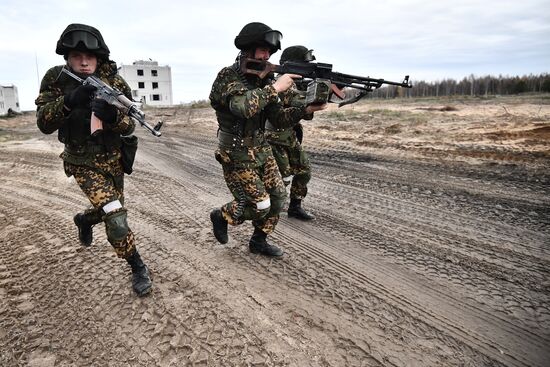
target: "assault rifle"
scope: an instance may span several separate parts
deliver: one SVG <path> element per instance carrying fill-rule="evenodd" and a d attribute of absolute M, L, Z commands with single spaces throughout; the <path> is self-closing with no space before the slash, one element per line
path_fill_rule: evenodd
<path fill-rule="evenodd" d="M 351 75 L 332 71 L 332 64 L 288 61 L 280 65 L 273 64 L 265 61 L 248 58 L 241 59 L 241 72 L 255 75 L 262 79 L 271 73 L 286 74 L 296 74 L 313 81 L 308 86 L 308 90 L 306 96 L 306 104 L 318 104 L 327 102 L 331 91 L 341 99 L 343 99 L 344 95 L 341 89 L 347 87 L 357 89 L 361 91 L 357 96 L 338 104 L 340 107 L 344 105 L 356 102 L 368 93 L 380 87 L 385 84 L 399 86 L 405 88 L 412 88 L 408 74 L 402 82 L 395 82 L 381 79 Z"/>
<path fill-rule="evenodd" d="M 140 125 L 148 130 L 157 137 L 161 136 L 160 128 L 164 122 L 160 121 L 153 127 L 145 121 L 145 114 L 136 106 L 134 102 L 129 99 L 121 92 L 104 83 L 101 79 L 93 75 L 89 76 L 85 79 L 83 79 L 63 67 L 62 72 L 63 72 L 84 85 L 91 85 L 96 87 L 95 98 L 99 98 L 104 100 L 115 107 L 124 114 L 138 121 Z M 92 135 L 103 129 L 103 123 L 92 111 L 91 124 L 91 131 Z"/>

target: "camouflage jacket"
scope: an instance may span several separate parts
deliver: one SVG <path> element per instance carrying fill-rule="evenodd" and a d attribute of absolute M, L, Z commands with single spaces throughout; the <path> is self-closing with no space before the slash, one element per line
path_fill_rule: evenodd
<path fill-rule="evenodd" d="M 305 117 L 305 105 L 291 102 L 297 96 L 283 93 L 278 95 L 272 85 L 272 80 L 267 78 L 262 79 L 252 76 L 239 74 L 235 65 L 220 70 L 213 84 L 210 96 L 211 105 L 215 110 L 219 125 L 219 129 L 223 132 L 244 138 L 261 134 L 259 141 L 263 140 L 263 133 L 267 119 L 276 124 L 286 125 Z M 287 108 L 282 104 L 286 102 Z M 221 139 L 219 145 L 223 145 Z"/>
<path fill-rule="evenodd" d="M 112 129 L 105 123 L 104 130 L 104 138 L 102 144 L 91 138 L 90 125 L 91 107 L 78 107 L 68 112 L 64 107 L 64 95 L 80 85 L 77 81 L 60 71 L 64 67 L 60 65 L 49 69 L 46 73 L 41 83 L 39 95 L 35 102 L 37 106 L 37 126 L 44 134 L 50 134 L 58 130 L 58 139 L 66 145 L 65 154 L 72 149 L 78 149 L 86 153 L 87 148 L 91 156 L 91 146 L 104 145 L 106 151 L 120 147 L 120 135 L 127 135 L 132 133 L 136 124 L 127 116 L 119 112 L 117 116 L 117 123 Z M 119 90 L 131 100 L 131 91 L 129 86 L 117 72 L 116 64 L 112 62 L 99 63 L 96 75 L 106 83 Z M 61 156 L 67 161 L 77 164 L 86 159 L 82 157 L 72 157 L 70 153 Z M 95 148 L 93 154 L 102 150 Z"/>

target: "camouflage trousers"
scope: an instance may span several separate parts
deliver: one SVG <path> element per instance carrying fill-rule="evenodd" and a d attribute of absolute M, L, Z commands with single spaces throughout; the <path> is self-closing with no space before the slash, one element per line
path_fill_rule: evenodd
<path fill-rule="evenodd" d="M 123 206 L 124 202 L 123 183 L 124 175 L 120 161 L 120 153 L 115 154 L 97 154 L 95 159 L 87 165 L 76 165 L 65 161 L 64 164 L 65 173 L 69 176 L 74 176 L 77 183 L 94 208 L 85 211 L 84 214 L 89 224 L 96 224 L 102 221 L 105 222 L 107 237 L 110 243 L 113 247 L 118 257 L 123 258 L 129 258 L 135 251 L 135 240 L 133 232 L 128 228 L 126 217 L 126 210 Z M 106 214 L 104 210 L 105 205 L 118 201 L 122 207 L 113 210 Z"/>
<path fill-rule="evenodd" d="M 273 154 L 275 158 L 284 182 L 285 186 L 291 184 L 290 195 L 290 199 L 302 199 L 306 197 L 308 189 L 307 186 L 311 178 L 311 168 L 309 158 L 306 153 L 301 144 L 294 137 L 293 141 L 289 144 L 279 145 L 276 141 L 270 140 L 270 144 L 272 145 Z"/>
<path fill-rule="evenodd" d="M 273 231 L 279 219 L 279 215 L 286 197 L 284 185 L 270 146 L 266 145 L 260 147 L 246 148 L 239 150 L 226 150 L 221 148 L 216 151 L 215 157 L 222 165 L 224 178 L 229 189 L 233 195 L 234 199 L 222 206 L 222 216 L 232 225 L 238 225 L 247 220 L 252 220 L 253 226 L 268 234 Z"/>

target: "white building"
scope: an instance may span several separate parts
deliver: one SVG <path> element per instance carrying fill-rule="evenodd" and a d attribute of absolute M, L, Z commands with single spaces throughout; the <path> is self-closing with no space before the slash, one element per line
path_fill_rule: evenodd
<path fill-rule="evenodd" d="M 14 85 L 7 85 L 9 86 L 0 85 L 0 115 L 6 115 L 9 109 L 15 112 L 21 112 L 19 103 L 17 87 Z"/>
<path fill-rule="evenodd" d="M 132 92 L 132 98 L 145 104 L 155 106 L 168 106 L 173 104 L 172 99 L 172 89 L 171 70 L 170 66 L 159 66 L 157 61 L 147 61 L 139 60 L 130 65 L 126 65 L 122 64 L 119 69 L 120 75 L 124 78 L 131 88 Z"/>

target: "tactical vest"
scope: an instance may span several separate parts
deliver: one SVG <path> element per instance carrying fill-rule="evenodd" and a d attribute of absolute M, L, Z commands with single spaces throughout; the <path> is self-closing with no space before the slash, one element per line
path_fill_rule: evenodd
<path fill-rule="evenodd" d="M 90 121 L 92 112 L 90 106 L 84 107 L 76 107 L 66 116 L 64 124 L 58 130 L 58 138 L 65 146 L 65 152 L 67 153 L 81 156 L 86 153 L 100 153 L 114 150 L 116 148 L 120 148 L 121 144 L 120 134 L 107 130 L 103 130 L 100 139 L 91 137 Z M 62 73 L 57 81 L 58 86 L 62 89 L 64 96 L 80 85 L 78 82 Z"/>
<path fill-rule="evenodd" d="M 266 144 L 265 140 L 263 136 L 265 129 L 266 115 L 263 110 L 257 114 L 248 119 L 244 119 L 234 115 L 230 110 L 229 106 L 224 106 L 217 104 L 215 109 L 219 127 L 219 132 L 220 144 L 225 145 L 234 145 L 256 146 Z M 246 76 L 240 70 L 237 63 L 228 68 L 234 72 L 239 79 L 248 90 L 264 87 L 272 81 L 267 78 L 263 79 L 253 76 Z M 238 144 L 228 144 L 232 141 Z"/>

